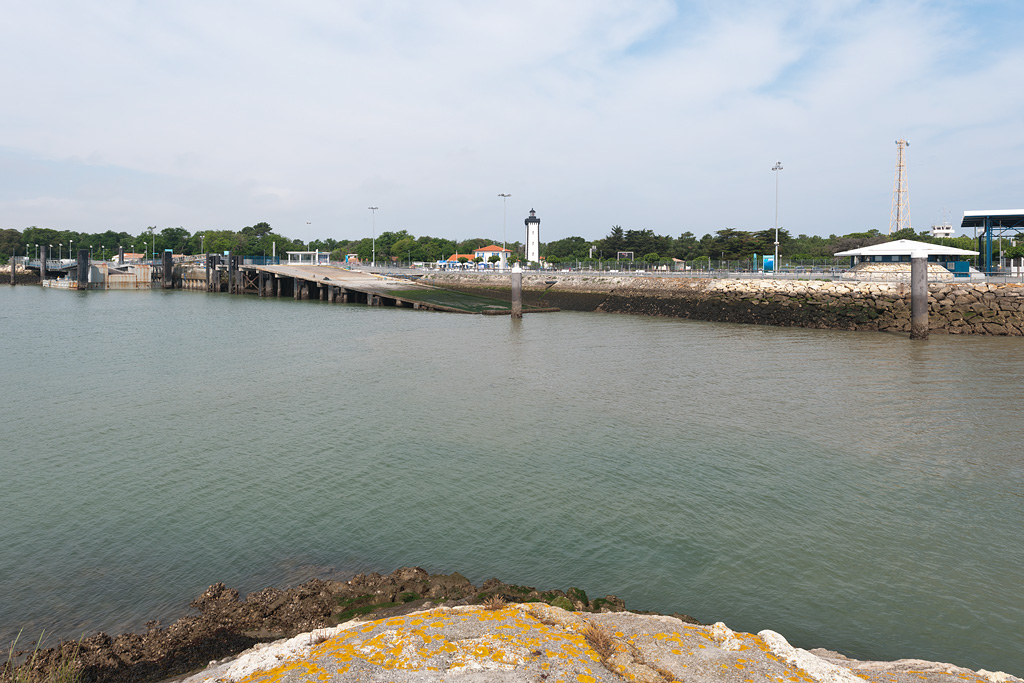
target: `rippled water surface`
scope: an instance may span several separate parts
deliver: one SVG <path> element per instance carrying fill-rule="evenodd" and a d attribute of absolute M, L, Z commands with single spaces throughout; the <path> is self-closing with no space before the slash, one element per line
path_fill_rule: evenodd
<path fill-rule="evenodd" d="M 862 658 L 920 657 L 1024 674 L 1024 447 L 1019 414 L 1023 339 L 934 337 L 923 344 L 892 335 L 741 326 L 597 314 L 535 314 L 522 320 L 177 292 L 73 292 L 6 286 L 0 289 L 0 333 L 5 357 L 0 425 L 0 642 L 45 628 L 64 636 L 137 629 L 148 619 L 180 617 L 191 599 L 216 580 L 246 591 L 328 575 L 420 565 L 432 572 L 460 571 L 478 583 L 490 577 L 547 588 L 581 586 L 592 596 L 616 593 L 633 609 L 679 611 L 749 632 L 771 627 L 802 647 L 825 646 Z"/>

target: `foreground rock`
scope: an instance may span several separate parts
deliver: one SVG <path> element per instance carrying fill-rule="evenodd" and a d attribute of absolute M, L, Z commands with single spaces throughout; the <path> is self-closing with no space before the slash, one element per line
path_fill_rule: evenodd
<path fill-rule="evenodd" d="M 420 568 L 401 568 L 389 575 L 361 574 L 348 581 L 313 580 L 289 590 L 270 588 L 249 594 L 243 602 L 238 592 L 219 583 L 211 586 L 191 604 L 199 614 L 186 616 L 164 629 L 157 621 L 146 624 L 146 633 L 128 633 L 112 637 L 104 633 L 36 653 L 31 662 L 22 665 L 18 672 L 41 679 L 71 661 L 85 682 L 98 681 L 117 683 L 156 681 L 197 670 L 212 660 L 232 656 L 257 644 L 331 626 L 359 617 L 396 616 L 420 609 L 426 604 L 467 605 L 492 600 L 545 602 L 573 610 L 622 611 L 625 603 L 612 595 L 590 601 L 580 589 L 540 591 L 491 579 L 478 588 L 460 574 L 432 575 Z M 0 664 L 0 681 L 10 678 L 10 666 Z"/>
<path fill-rule="evenodd" d="M 892 662 L 860 662 L 825 651 L 810 652 L 791 647 L 780 634 L 765 630 L 758 634 L 736 633 L 720 623 L 710 626 L 690 624 L 673 617 L 615 613 L 574 613 L 542 603 L 491 605 L 486 606 L 438 607 L 397 617 L 353 622 L 253 649 L 232 662 L 214 663 L 206 670 L 187 679 L 185 683 L 298 683 L 302 681 L 386 681 L 428 683 L 436 681 L 561 682 L 619 682 L 624 680 L 658 683 L 671 681 L 741 683 L 764 681 L 815 681 L 834 683 L 861 683 L 865 680 L 901 683 L 942 682 L 1019 683 L 1020 679 L 1000 673 L 974 672 L 950 665 L 911 660 Z"/>

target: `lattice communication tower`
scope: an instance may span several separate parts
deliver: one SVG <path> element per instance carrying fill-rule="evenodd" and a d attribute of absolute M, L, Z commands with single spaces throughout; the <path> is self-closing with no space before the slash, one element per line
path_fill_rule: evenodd
<path fill-rule="evenodd" d="M 905 148 L 910 146 L 908 141 L 901 139 L 895 142 L 898 148 L 898 159 L 896 167 L 889 230 L 889 234 L 911 228 L 909 205 L 909 194 L 905 158 Z"/>

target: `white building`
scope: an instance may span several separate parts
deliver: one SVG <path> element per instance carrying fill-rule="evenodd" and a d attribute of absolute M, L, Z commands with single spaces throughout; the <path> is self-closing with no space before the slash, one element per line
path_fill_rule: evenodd
<path fill-rule="evenodd" d="M 535 210 L 531 209 L 529 217 L 525 219 L 526 231 L 526 258 L 527 262 L 540 263 L 539 250 L 539 235 L 540 219 L 536 217 Z"/>
<path fill-rule="evenodd" d="M 474 258 L 482 258 L 484 263 L 491 267 L 490 258 L 497 255 L 500 259 L 492 266 L 499 269 L 506 269 L 508 266 L 508 255 L 512 252 L 505 248 L 493 244 L 488 246 L 477 249 L 473 252 Z"/>
<path fill-rule="evenodd" d="M 843 279 L 856 280 L 909 281 L 911 266 L 911 255 L 916 253 L 924 254 L 927 258 L 929 279 L 951 280 L 955 277 L 960 278 L 969 278 L 981 275 L 971 267 L 967 257 L 977 256 L 979 252 L 912 240 L 895 240 L 851 250 L 836 252 L 835 257 L 850 257 L 850 270 L 842 275 Z"/>
<path fill-rule="evenodd" d="M 931 237 L 944 237 L 946 238 L 953 237 L 954 227 L 948 222 L 941 224 L 932 225 L 930 233 Z"/>

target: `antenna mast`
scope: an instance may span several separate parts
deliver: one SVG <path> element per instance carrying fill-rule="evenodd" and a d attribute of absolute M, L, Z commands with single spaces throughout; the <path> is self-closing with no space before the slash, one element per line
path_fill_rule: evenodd
<path fill-rule="evenodd" d="M 909 208 L 909 194 L 907 176 L 905 164 L 905 148 L 909 146 L 909 142 L 901 138 L 895 142 L 898 148 L 898 158 L 895 175 L 889 230 L 889 234 L 911 228 Z"/>

